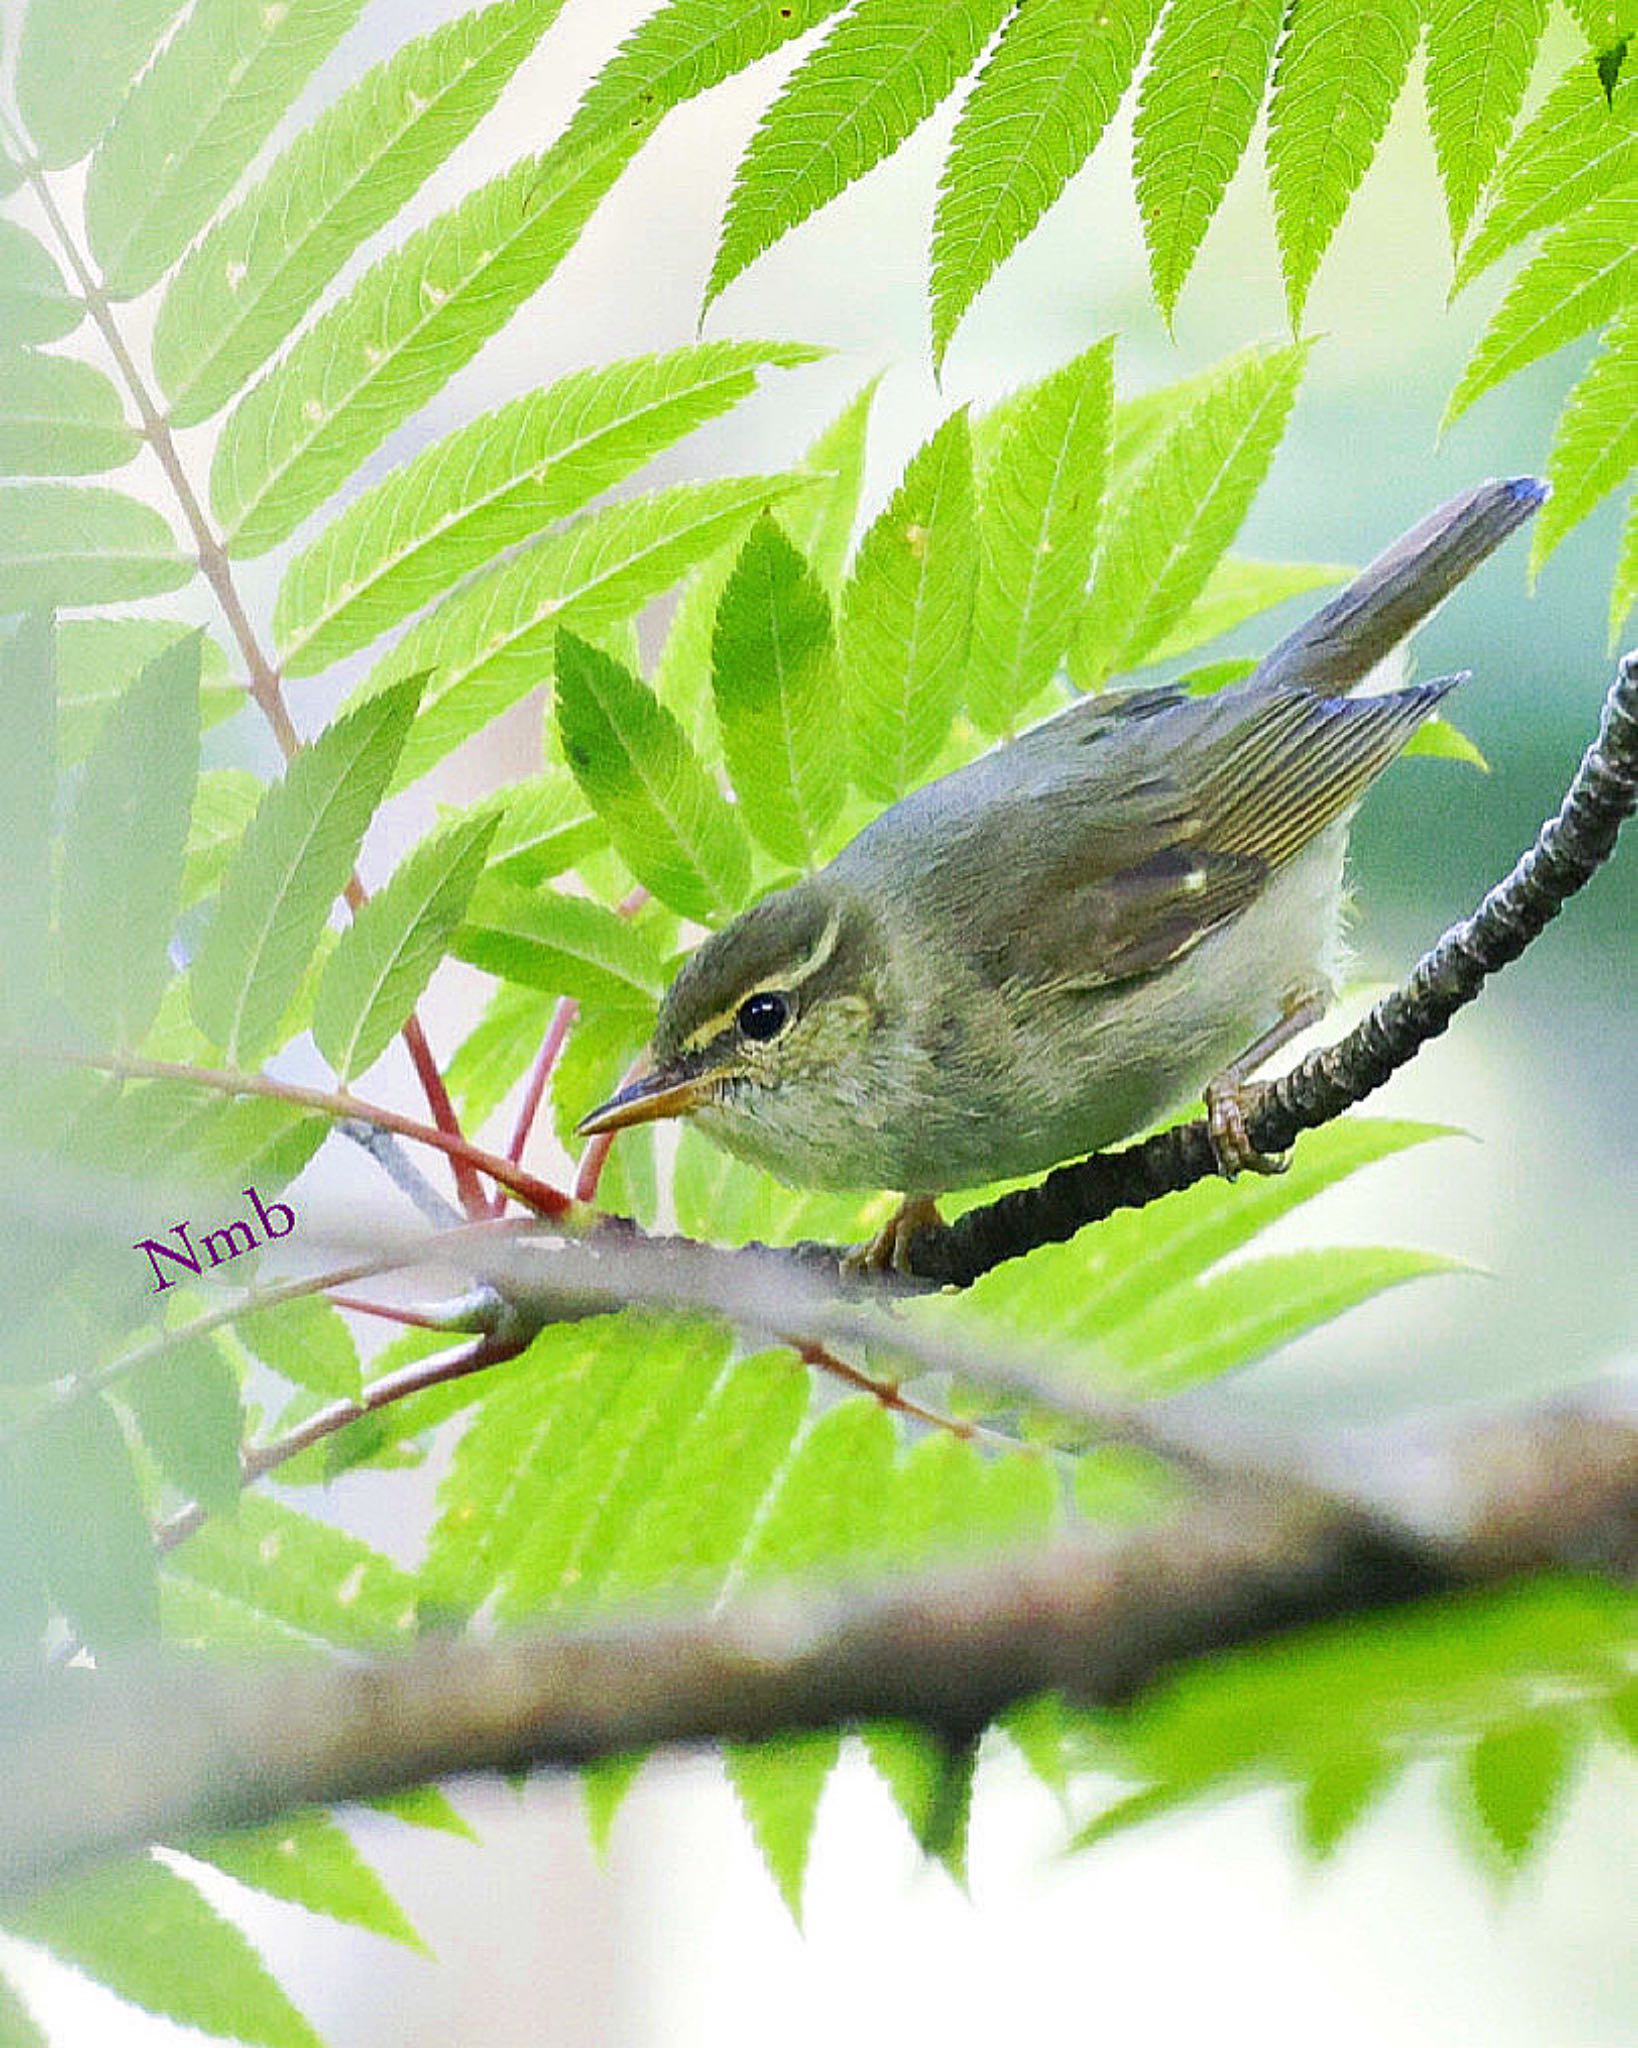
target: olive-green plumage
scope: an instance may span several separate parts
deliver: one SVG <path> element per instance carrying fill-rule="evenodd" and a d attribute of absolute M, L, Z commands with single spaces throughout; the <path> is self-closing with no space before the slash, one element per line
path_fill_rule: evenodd
<path fill-rule="evenodd" d="M 586 1121 L 594 1130 L 684 1112 L 726 1148 L 801 1186 L 900 1189 L 920 1195 L 1037 1171 L 1119 1141 L 1195 1094 L 1302 1001 L 1330 997 L 1341 954 L 1342 868 L 1348 822 L 1363 793 L 1458 679 L 1356 697 L 1345 694 L 1542 500 L 1543 487 L 1524 479 L 1478 486 L 1425 521 L 1279 647 L 1242 686 L 1201 698 L 1162 688 L 1089 698 L 890 807 L 820 872 L 755 905 L 691 956 L 666 997 L 653 1040 L 651 1072 Z"/>

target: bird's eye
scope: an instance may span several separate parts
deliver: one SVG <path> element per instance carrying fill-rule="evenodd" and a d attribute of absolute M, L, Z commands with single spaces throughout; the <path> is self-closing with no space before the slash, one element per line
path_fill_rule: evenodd
<path fill-rule="evenodd" d="M 737 1025 L 742 1036 L 754 1042 L 766 1043 L 774 1039 L 785 1029 L 790 1017 L 790 1006 L 788 998 L 779 993 L 763 992 L 751 996 L 742 1003 L 737 1014 Z"/>

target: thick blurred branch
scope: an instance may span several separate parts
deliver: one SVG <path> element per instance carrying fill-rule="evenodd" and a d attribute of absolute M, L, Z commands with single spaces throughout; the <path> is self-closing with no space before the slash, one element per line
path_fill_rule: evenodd
<path fill-rule="evenodd" d="M 1176 1666 L 1304 1625 L 1377 1611 L 1436 1592 L 1495 1584 L 1558 1565 L 1631 1575 L 1638 1564 L 1638 1430 L 1627 1417 L 1542 1413 L 1473 1430 L 1438 1456 L 1390 1437 L 1353 1468 L 1354 1498 L 1255 1477 L 1210 1488 L 1169 1522 L 1098 1546 L 1082 1541 L 858 1590 L 763 1597 L 716 1615 L 640 1617 L 615 1626 L 500 1641 L 434 1641 L 379 1661 L 229 1670 L 173 1655 L 139 1667 L 59 1671 L 14 1693 L 0 1722 L 0 1889 L 38 1886 L 101 1857 L 206 1829 L 263 1822 L 293 1807 L 365 1797 L 467 1771 L 581 1763 L 646 1747 L 754 1738 L 887 1716 L 912 1718 L 956 1741 L 969 1739 L 1010 1703 L 1053 1689 L 1087 1704 L 1118 1705 Z M 1377 1492 L 1396 1503 L 1392 1516 L 1373 1505 Z"/>
<path fill-rule="evenodd" d="M 1610 856 L 1622 825 L 1638 805 L 1638 651 L 1623 657 L 1605 703 L 1599 734 L 1577 769 L 1563 803 L 1507 878 L 1491 890 L 1473 914 L 1448 930 L 1401 987 L 1377 1004 L 1363 1021 L 1335 1045 L 1312 1053 L 1287 1074 L 1250 1092 L 1246 1132 L 1257 1150 L 1274 1155 L 1290 1147 L 1301 1132 L 1328 1123 L 1365 1099 L 1444 1030 L 1490 976 L 1517 958 Z M 1163 1131 L 1139 1144 L 1059 1168 L 1042 1182 L 969 1212 L 949 1225 L 917 1233 L 909 1248 L 909 1272 L 926 1284 L 968 1286 L 990 1268 L 1046 1244 L 1063 1241 L 1122 1208 L 1140 1207 L 1216 1174 L 1217 1161 L 1206 1122 L 1201 1119 Z"/>

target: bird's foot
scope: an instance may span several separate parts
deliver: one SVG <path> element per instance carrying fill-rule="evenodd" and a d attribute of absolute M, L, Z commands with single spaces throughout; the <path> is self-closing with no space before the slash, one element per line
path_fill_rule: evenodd
<path fill-rule="evenodd" d="M 1204 1092 L 1209 1135 L 1219 1174 L 1231 1180 L 1244 1171 L 1274 1176 L 1288 1170 L 1290 1154 L 1265 1154 L 1251 1143 L 1247 1129 L 1247 1113 L 1265 1084 L 1249 1082 L 1231 1071 L 1210 1083 Z"/>
<path fill-rule="evenodd" d="M 907 1198 L 874 1238 L 851 1249 L 841 1260 L 841 1271 L 848 1278 L 880 1277 L 890 1273 L 905 1275 L 910 1273 L 910 1249 L 915 1237 L 924 1231 L 944 1227 L 935 1200 L 927 1195 Z"/>

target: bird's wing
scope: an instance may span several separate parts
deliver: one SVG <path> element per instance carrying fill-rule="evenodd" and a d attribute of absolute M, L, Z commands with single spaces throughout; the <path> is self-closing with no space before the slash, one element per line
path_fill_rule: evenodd
<path fill-rule="evenodd" d="M 1090 989 L 1153 973 L 1253 902 L 1270 874 L 1348 812 L 1458 678 L 1449 678 L 1371 699 L 1323 699 L 1303 690 L 1251 690 L 1153 708 L 1151 730 L 1107 722 L 1090 738 L 1082 775 L 1057 774 L 1024 804 L 999 802 L 992 808 L 1009 834 L 1022 824 L 1034 838 L 1033 859 L 1021 843 L 995 851 L 1024 882 L 1016 919 L 983 950 L 981 969 L 993 981 Z"/>

